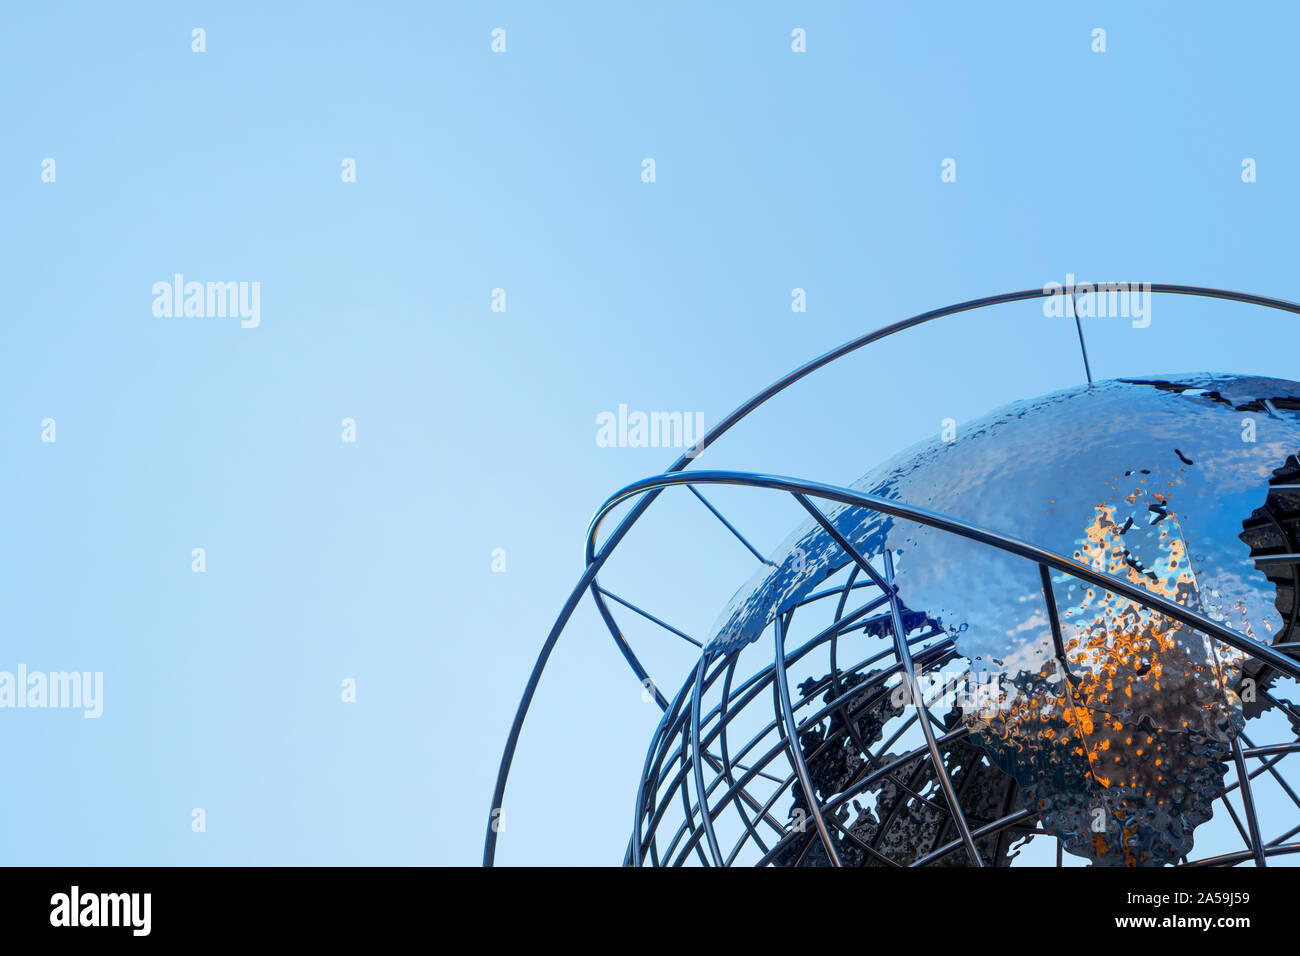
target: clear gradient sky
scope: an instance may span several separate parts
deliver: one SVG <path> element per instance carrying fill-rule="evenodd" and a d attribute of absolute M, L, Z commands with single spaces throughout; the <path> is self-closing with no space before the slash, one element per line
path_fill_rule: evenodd
<path fill-rule="evenodd" d="M 477 863 L 500 747 L 537 648 L 580 572 L 587 519 L 609 492 L 668 466 L 674 450 L 598 447 L 595 416 L 618 408 L 703 412 L 709 424 L 786 370 L 861 332 L 952 301 L 1077 278 L 1195 283 L 1300 299 L 1295 263 L 1300 137 L 1294 119 L 1300 11 L 1278 2 L 1237 9 L 1208 4 L 560 3 L 86 3 L 14 4 L 0 33 L 5 315 L 0 361 L 0 669 L 102 671 L 105 711 L 0 710 L 0 861 L 26 864 Z M 1005 402 L 1076 383 L 1083 375 L 1073 328 L 1028 303 L 940 322 L 843 362 L 783 395 L 707 455 L 708 467 L 754 469 L 846 484 L 896 449 Z M 509 788 L 500 862 L 617 863 L 627 842 L 635 783 L 656 716 L 592 610 L 583 606 L 545 675 Z M 1086 329 L 1097 378 L 1207 369 L 1298 378 L 1296 319 L 1243 306 L 1158 299 L 1148 329 L 1099 318 Z M 609 571 L 608 583 L 701 637 L 753 562 L 707 520 L 681 493 Z M 260 282 L 260 320 L 154 316 L 152 286 L 178 273 L 191 280 Z M 799 519 L 765 496 L 718 494 L 759 548 L 772 549 Z M 655 635 L 643 659 L 675 686 L 692 655 Z M 791 289 L 806 289 L 807 312 L 791 312 Z M 791 52 L 792 29 L 806 30 L 807 53 Z M 492 573 L 492 549 L 505 548 L 506 573 Z M 1256 160 L 1257 182 L 1242 182 L 1242 159 Z M 940 181 L 944 159 L 956 160 L 957 182 Z M 506 30 L 506 52 L 492 52 L 492 29 Z M 356 421 L 356 442 L 341 441 L 343 418 Z"/>

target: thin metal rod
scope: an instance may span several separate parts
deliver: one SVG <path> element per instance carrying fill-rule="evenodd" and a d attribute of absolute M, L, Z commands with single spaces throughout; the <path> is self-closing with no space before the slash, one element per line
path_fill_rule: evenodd
<path fill-rule="evenodd" d="M 1300 563 L 1300 554 L 1289 553 L 1285 554 L 1263 555 L 1252 558 L 1257 565 L 1290 565 Z"/>
<path fill-rule="evenodd" d="M 693 771 L 697 793 L 697 801 L 710 852 L 715 865 L 724 867 L 725 863 L 714 829 L 707 801 L 707 792 L 703 777 L 700 738 L 700 701 L 703 691 L 703 677 L 711 655 L 706 653 L 701 655 L 700 662 L 696 669 L 695 684 L 691 700 L 690 736 L 691 740 Z"/>
<path fill-rule="evenodd" d="M 1266 867 L 1266 860 L 1249 777 L 1239 742 L 1234 736 L 1233 743 L 1233 755 L 1241 791 L 1246 819 L 1249 830 L 1249 845 L 1254 854 L 1257 867 Z"/>
<path fill-rule="evenodd" d="M 896 653 L 902 667 L 910 698 L 915 707 L 939 782 L 949 806 L 949 810 L 954 820 L 974 866 L 983 866 L 982 858 L 974 843 L 946 766 L 937 745 L 933 729 L 930 724 L 931 716 L 926 706 L 916 678 L 915 668 L 903 623 L 901 608 L 893 578 L 892 554 L 887 548 L 883 553 L 886 572 L 883 578 L 858 550 L 835 528 L 832 522 L 801 493 L 792 491 L 793 496 L 835 541 L 839 546 L 890 598 L 892 630 Z"/>
<path fill-rule="evenodd" d="M 1233 823 L 1241 837 L 1242 841 L 1247 847 L 1247 852 L 1253 854 L 1250 838 L 1247 828 L 1243 826 L 1231 802 L 1225 795 L 1221 795 L 1220 799 L 1222 800 L 1224 807 L 1230 819 Z"/>
<path fill-rule="evenodd" d="M 692 730 L 691 723 L 689 719 L 682 727 L 682 743 L 675 756 L 679 756 L 683 775 L 692 764 L 686 757 Z M 685 821 L 694 821 L 694 812 L 691 804 L 689 791 L 683 778 L 678 793 L 681 799 Z M 700 845 L 696 842 L 694 850 L 702 865 L 709 866 L 709 861 Z M 697 808 L 703 813 L 704 807 L 702 802 L 697 802 Z"/>
<path fill-rule="evenodd" d="M 608 607 L 595 579 L 590 583 L 590 594 L 600 616 L 620 651 L 642 687 L 650 690 L 658 706 L 662 709 L 666 709 L 668 703 L 623 636 Z M 607 551 L 602 552 L 606 557 L 614 551 L 612 547 Z"/>
<path fill-rule="evenodd" d="M 765 557 L 735 528 L 733 524 L 704 497 L 694 486 L 688 485 L 689 489 L 728 530 L 761 562 L 767 565 L 775 567 L 775 563 Z"/>
<path fill-rule="evenodd" d="M 1271 760 L 1259 756 L 1262 765 L 1260 769 L 1268 772 L 1281 787 L 1295 805 L 1300 809 L 1300 798 L 1286 780 L 1275 768 L 1275 764 L 1279 762 L 1287 754 L 1281 753 Z M 1243 731 L 1239 737 L 1246 743 L 1249 750 L 1243 750 L 1243 757 L 1258 756 L 1251 740 Z M 1259 775 L 1259 770 L 1249 775 L 1251 779 Z"/>
<path fill-rule="evenodd" d="M 1080 318 L 1078 314 L 1077 303 L 1077 295 L 1072 287 L 1070 287 L 1070 294 L 1071 308 L 1076 326 L 1085 369 L 1085 373 L 1089 384 L 1093 382 L 1088 355 Z"/>
<path fill-rule="evenodd" d="M 563 607 L 542 647 L 526 686 L 507 737 L 494 788 L 485 840 L 483 866 L 493 866 L 498 829 L 504 825 L 503 814 L 504 794 L 511 764 L 526 715 L 545 667 L 562 631 L 586 588 L 593 581 L 604 561 L 590 563 Z"/>
<path fill-rule="evenodd" d="M 636 812 L 634 817 L 632 837 L 630 841 L 629 850 L 633 866 L 640 866 L 643 858 L 643 843 L 641 829 L 642 814 L 649 808 L 650 815 L 654 815 L 653 805 L 656 795 L 654 791 L 647 792 L 645 786 L 647 779 L 656 765 L 656 758 L 662 757 L 655 746 L 666 737 L 669 724 L 677 718 L 687 692 L 687 685 L 683 684 L 669 707 L 665 708 L 655 734 L 653 747 L 647 749 L 641 777 L 636 794 Z"/>
<path fill-rule="evenodd" d="M 757 770 L 757 775 L 772 782 L 783 785 L 784 781 L 774 775 L 761 770 Z M 736 769 L 746 771 L 752 769 L 742 762 L 738 761 L 732 765 Z M 718 760 L 720 759 L 707 750 L 704 755 L 706 759 Z"/>
<path fill-rule="evenodd" d="M 698 648 L 705 647 L 702 643 L 637 606 L 600 586 L 596 585 L 600 593 L 685 640 Z"/>
<path fill-rule="evenodd" d="M 1069 675 L 1069 666 L 1060 625 L 1057 605 L 1049 571 L 1046 566 L 1039 564 L 1038 569 L 1056 655 L 1061 662 L 1066 672 L 1067 680 Z"/>
<path fill-rule="evenodd" d="M 887 548 L 883 551 L 886 580 L 889 586 L 895 645 L 900 661 L 903 665 L 908 686 L 917 707 L 921 725 L 936 773 L 950 808 L 950 812 L 973 865 L 977 867 L 983 867 L 983 860 L 975 843 L 928 719 L 929 714 L 919 689 L 913 660 L 903 625 L 900 603 L 894 584 L 894 568 L 892 551 Z"/>
<path fill-rule="evenodd" d="M 1242 752 L 1245 757 L 1264 757 L 1274 755 L 1285 755 L 1300 751 L 1300 740 L 1290 743 L 1259 746 L 1249 746 Z"/>
<path fill-rule="evenodd" d="M 1191 867 L 1232 866 L 1236 864 L 1253 858 L 1252 851 L 1246 850 L 1188 862 L 1183 865 Z M 1265 857 L 1286 855 L 1300 852 L 1300 842 L 1280 845 L 1270 845 L 1265 851 Z"/>
<path fill-rule="evenodd" d="M 733 652 L 729 657 L 728 667 L 722 690 L 718 712 L 719 741 L 721 752 L 722 773 L 730 783 L 735 784 L 733 761 L 730 751 L 728 735 L 729 721 L 728 705 L 731 699 L 731 688 L 739 656 L 738 652 Z M 737 803 L 736 808 L 746 830 L 729 855 L 726 862 L 728 866 L 732 864 L 746 842 L 752 838 L 763 853 L 768 849 L 757 829 L 756 822 L 752 823 L 743 806 Z M 759 774 L 780 783 L 775 777 L 759 769 Z M 781 833 L 781 827 L 776 828 Z"/>
<path fill-rule="evenodd" d="M 1281 843 L 1300 832 L 1300 825 L 1297 825 L 1278 837 L 1268 842 L 1267 846 L 1271 847 Z"/>
<path fill-rule="evenodd" d="M 1074 683 L 1064 645 L 1057 604 L 1049 570 L 1046 566 L 1040 563 L 1038 569 L 1056 655 L 1063 670 L 1064 688 L 1063 698 L 1068 701 L 1075 716 L 1074 725 L 1083 741 L 1088 764 L 1088 775 L 1094 784 L 1098 782 L 1093 765 L 1093 750 L 1082 728 L 1087 724 L 1082 718 L 1086 710 L 1076 698 Z"/>
<path fill-rule="evenodd" d="M 842 865 L 834 843 L 828 831 L 820 809 L 816 793 L 799 745 L 798 730 L 791 705 L 786 666 L 784 628 L 783 618 L 778 617 L 775 623 L 774 632 L 775 653 L 774 674 L 785 730 L 786 742 L 794 768 L 805 794 L 813 819 L 832 864 L 837 868 Z"/>
<path fill-rule="evenodd" d="M 982 826 L 975 831 L 975 836 L 983 837 L 995 834 L 1028 820 L 1034 816 L 1036 811 L 1029 809 L 1022 809 Z M 953 840 L 944 846 L 938 848 L 915 861 L 912 866 L 925 866 L 952 853 L 961 848 L 963 841 Z"/>

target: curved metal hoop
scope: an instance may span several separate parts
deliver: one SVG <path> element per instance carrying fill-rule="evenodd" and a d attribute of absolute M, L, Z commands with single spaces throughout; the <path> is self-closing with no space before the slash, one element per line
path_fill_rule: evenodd
<path fill-rule="evenodd" d="M 776 476 L 722 472 L 693 472 L 689 477 L 679 474 L 702 452 L 753 411 L 796 382 L 824 366 L 877 341 L 937 319 L 995 305 L 1059 295 L 1075 296 L 1076 287 L 1033 289 L 974 299 L 916 315 L 860 336 L 800 366 L 744 402 L 673 463 L 666 473 L 627 486 L 608 500 L 597 513 L 588 529 L 585 571 L 568 597 L 540 650 L 505 743 L 488 818 L 482 865 L 491 867 L 494 863 L 499 817 L 513 757 L 524 722 L 541 677 L 559 637 L 585 591 L 589 590 L 599 613 L 638 680 L 652 689 L 657 702 L 668 718 L 671 708 L 620 633 L 604 598 L 609 594 L 598 585 L 597 575 L 615 549 L 664 488 L 670 485 L 721 484 L 747 485 L 804 494 L 914 520 L 1018 555 L 1110 589 L 1263 660 L 1289 676 L 1300 678 L 1300 667 L 1294 660 L 1169 601 L 1030 544 L 923 509 L 829 485 Z M 1177 284 L 1143 283 L 1139 287 L 1152 293 L 1202 297 L 1239 302 L 1300 314 L 1300 303 L 1235 291 Z M 638 500 L 598 549 L 596 542 L 600 521 L 620 502 L 634 497 Z M 1098 284 L 1087 287 L 1087 292 L 1104 293 L 1130 290 L 1135 284 Z M 698 669 L 701 677 L 708 661 L 703 660 Z M 1256 861 L 1266 854 L 1256 849 Z M 692 680 L 682 690 L 689 691 Z"/>
<path fill-rule="evenodd" d="M 1293 678 L 1300 679 L 1300 662 L 1279 653 L 1273 648 L 1245 636 L 1164 597 L 1136 586 L 1116 576 L 1101 572 L 1025 541 L 927 509 L 841 487 L 793 478 L 739 472 L 702 471 L 689 474 L 667 474 L 643 479 L 626 487 L 605 502 L 593 522 L 591 533 L 595 533 L 601 519 L 622 501 L 630 497 L 673 485 L 696 484 L 721 484 L 763 488 L 815 496 L 821 499 L 864 508 L 938 529 L 1030 560 L 1117 594 L 1219 640 L 1274 667 Z"/>

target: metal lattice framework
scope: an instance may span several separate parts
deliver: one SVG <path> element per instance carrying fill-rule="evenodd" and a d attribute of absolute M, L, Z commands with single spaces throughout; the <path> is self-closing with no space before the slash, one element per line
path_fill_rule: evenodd
<path fill-rule="evenodd" d="M 1238 650 L 1286 678 L 1300 680 L 1294 645 L 1260 643 L 1152 592 L 1026 541 L 903 502 L 808 480 L 744 472 L 686 471 L 697 455 L 770 398 L 821 367 L 895 333 L 959 313 L 1058 293 L 1036 289 L 976 299 L 917 315 L 861 336 L 794 370 L 738 407 L 666 471 L 622 488 L 601 506 L 588 529 L 585 571 L 558 615 L 533 668 L 505 745 L 485 839 L 484 865 L 494 862 L 499 812 L 520 731 L 551 653 L 582 597 L 588 594 L 639 683 L 650 692 L 664 713 L 647 750 L 625 862 L 630 865 L 729 865 L 741 862 L 792 865 L 996 865 L 1009 863 L 1015 842 L 1036 836 L 1054 840 L 1038 823 L 1036 810 L 1021 804 L 1014 780 L 992 769 L 955 712 L 945 713 L 921 691 L 920 676 L 938 671 L 957 656 L 952 638 L 923 613 L 904 607 L 895 588 L 892 556 L 861 554 L 825 515 L 826 504 L 871 510 L 924 525 L 1021 558 L 1037 566 L 1057 659 L 1066 658 L 1050 575 L 1067 576 L 1114 593 Z M 726 652 L 702 643 L 600 585 L 598 574 L 627 534 L 666 488 L 683 485 L 762 563 L 771 564 L 699 489 L 712 485 L 740 486 L 791 495 L 838 545 L 848 562 L 828 583 L 776 617 L 762 640 Z M 1234 779 L 1217 797 L 1245 844 L 1243 850 L 1180 863 L 1195 866 L 1226 866 L 1300 852 L 1300 797 L 1276 767 L 1287 755 L 1300 751 L 1300 709 L 1264 687 L 1262 699 L 1290 724 L 1289 740 L 1257 746 L 1244 732 L 1233 744 Z M 699 660 L 670 701 L 663 696 L 616 624 L 611 603 L 626 608 L 699 649 Z M 1251 782 L 1266 774 L 1295 806 L 1297 825 L 1265 840 Z M 1153 282 L 1149 292 L 1235 301 L 1300 314 L 1300 304 L 1238 292 Z M 599 545 L 601 522 L 625 502 L 631 507 Z M 1269 555 L 1268 565 L 1300 565 L 1300 554 Z M 1092 380 L 1081 323 L 1075 318 L 1088 382 Z M 792 637 L 807 618 L 815 621 L 806 637 Z M 1127 290 L 1131 286 L 1098 284 L 1095 293 Z M 769 695 L 771 710 L 753 703 Z M 792 673 L 808 676 L 792 688 Z M 899 705 L 899 684 L 909 690 Z M 1073 303 L 1077 289 L 1063 290 Z"/>

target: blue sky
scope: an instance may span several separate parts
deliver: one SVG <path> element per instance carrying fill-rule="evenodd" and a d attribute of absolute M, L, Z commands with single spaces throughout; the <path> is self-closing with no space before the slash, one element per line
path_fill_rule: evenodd
<path fill-rule="evenodd" d="M 105 712 L 0 711 L 9 782 L 0 801 L 0 858 L 14 863 L 475 863 L 501 744 L 537 648 L 579 574 L 587 519 L 611 491 L 670 464 L 675 451 L 597 446 L 595 416 L 618 407 L 703 412 L 709 424 L 790 367 L 870 328 L 964 298 L 1079 279 L 1190 282 L 1298 299 L 1293 238 L 1300 169 L 1291 44 L 1300 14 L 1271 5 L 1240 16 L 1206 4 L 972 5 L 794 4 L 232 4 L 30 5 L 12 10 L 0 43 L 7 321 L 0 354 L 1 601 L 6 609 L 0 669 L 103 671 Z M 896 449 L 1007 401 L 1076 383 L 1083 376 L 1073 329 L 1026 303 L 940 322 L 844 361 L 780 397 L 708 454 L 707 463 L 848 483 Z M 584 605 L 546 673 L 511 782 L 501 862 L 609 863 L 622 859 L 643 750 L 657 719 L 593 611 Z M 1086 331 L 1097 378 L 1207 369 L 1295 378 L 1295 318 L 1240 306 L 1160 298 L 1146 330 L 1099 318 Z M 609 569 L 608 583 L 700 637 L 753 563 L 681 493 Z M 179 272 L 191 280 L 260 282 L 260 326 L 225 318 L 156 318 L 151 287 Z M 716 496 L 761 549 L 776 546 L 799 517 L 758 493 Z M 653 672 L 683 679 L 692 655 L 629 623 Z M 807 53 L 791 53 L 791 29 L 807 31 Z M 791 312 L 791 289 L 806 289 L 807 312 Z M 506 549 L 507 572 L 492 573 L 492 549 Z M 506 53 L 491 52 L 492 29 L 506 30 Z M 957 182 L 940 182 L 944 159 L 956 159 Z M 206 549 L 206 572 L 191 572 L 193 548 Z M 1107 52 L 1091 52 L 1095 27 L 1106 29 Z M 342 680 L 356 681 L 357 702 L 341 702 Z M 192 53 L 192 29 L 205 30 L 206 53 Z M 356 183 L 341 181 L 343 159 L 356 160 Z M 506 289 L 507 311 L 491 311 L 494 288 Z M 356 421 L 356 442 L 340 440 L 343 418 Z M 40 440 L 45 418 L 57 422 L 57 442 Z"/>

